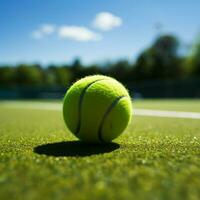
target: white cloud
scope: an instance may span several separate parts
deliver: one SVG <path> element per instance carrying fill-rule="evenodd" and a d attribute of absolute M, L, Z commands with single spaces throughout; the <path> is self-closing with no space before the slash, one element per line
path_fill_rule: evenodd
<path fill-rule="evenodd" d="M 121 26 L 123 22 L 121 18 L 112 14 L 113 13 L 105 12 L 100 12 L 102 13 L 98 13 L 95 18 L 93 22 L 92 23 L 92 24 L 94 27 L 103 31 L 108 31 L 113 29 L 113 28 Z"/>
<path fill-rule="evenodd" d="M 34 39 L 40 39 L 45 37 L 45 36 L 53 34 L 55 31 L 56 30 L 54 25 L 48 24 L 44 24 L 42 25 L 37 29 L 32 32 L 32 34 L 31 34 Z"/>
<path fill-rule="evenodd" d="M 40 32 L 42 31 L 36 30 L 32 32 L 31 35 L 34 39 L 39 39 L 43 38 L 43 34 Z"/>
<path fill-rule="evenodd" d="M 86 27 L 82 26 L 70 26 L 66 25 L 58 27 L 53 26 L 55 25 L 49 24 L 43 24 L 38 27 L 38 29 L 34 30 L 31 34 L 32 38 L 37 39 L 41 39 L 47 36 L 54 34 L 58 35 L 61 38 L 65 38 L 77 41 L 82 41 L 80 42 L 87 41 L 98 41 L 102 39 L 102 35 Z M 108 31 L 113 29 L 122 25 L 123 22 L 121 18 L 112 14 L 113 13 L 105 12 L 101 12 L 96 15 L 96 16 L 92 23 L 92 26 L 100 30 L 104 31 Z"/>
<path fill-rule="evenodd" d="M 72 40 L 81 41 L 98 41 L 102 39 L 102 36 L 85 27 L 79 26 L 62 26 L 58 29 L 58 33 L 59 37 L 63 38 L 67 38 Z"/>
<path fill-rule="evenodd" d="M 45 24 L 40 26 L 40 31 L 44 34 L 48 35 L 54 33 L 55 31 L 55 26 L 50 24 Z"/>

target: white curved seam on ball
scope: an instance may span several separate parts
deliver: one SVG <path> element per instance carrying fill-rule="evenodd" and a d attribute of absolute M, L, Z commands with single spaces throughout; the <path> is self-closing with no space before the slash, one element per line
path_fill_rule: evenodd
<path fill-rule="evenodd" d="M 105 80 L 107 79 L 99 79 L 97 80 L 96 80 L 88 84 L 83 90 L 80 95 L 78 107 L 79 107 L 78 110 L 78 120 L 77 127 L 75 133 L 75 135 L 78 135 L 81 127 L 81 111 L 84 97 L 88 88 L 94 84 L 100 81 Z"/>
<path fill-rule="evenodd" d="M 98 129 L 98 133 L 96 134 L 98 134 L 98 138 L 101 142 L 105 142 L 102 136 L 102 131 L 104 123 L 107 117 L 112 110 L 119 101 L 123 98 L 128 97 L 126 96 L 120 96 L 116 98 L 110 105 L 107 109 L 105 113 L 104 114 Z"/>

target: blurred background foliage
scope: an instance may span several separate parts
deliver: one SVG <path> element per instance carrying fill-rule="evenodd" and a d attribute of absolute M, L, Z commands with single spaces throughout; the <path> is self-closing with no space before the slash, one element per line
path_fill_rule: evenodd
<path fill-rule="evenodd" d="M 1 93 L 0 97 L 9 97 L 8 92 L 8 88 L 12 89 L 29 88 L 40 90 L 46 88 L 49 92 L 56 88 L 59 88 L 60 94 L 63 94 L 67 87 L 74 81 L 87 75 L 102 74 L 114 77 L 126 85 L 131 91 L 135 89 L 136 93 L 138 92 L 140 96 L 149 97 L 200 97 L 200 38 L 196 39 L 193 45 L 190 45 L 186 51 L 188 53 L 181 53 L 181 44 L 178 38 L 173 35 L 159 35 L 149 47 L 141 52 L 135 62 L 131 62 L 127 60 L 119 60 L 115 62 L 109 62 L 105 64 L 96 64 L 84 65 L 80 59 L 75 59 L 73 63 L 60 66 L 58 65 L 49 65 L 48 67 L 44 67 L 39 64 L 21 64 L 14 66 L 5 66 L 1 65 L 0 70 L 0 83 Z M 154 90 L 154 94 L 150 96 L 149 89 Z M 178 95 L 175 95 L 182 90 L 182 94 Z M 159 91 L 166 91 L 163 95 Z M 195 91 L 191 95 L 191 90 Z M 31 99 L 35 97 L 31 95 Z M 170 84 L 172 88 L 170 89 Z"/>

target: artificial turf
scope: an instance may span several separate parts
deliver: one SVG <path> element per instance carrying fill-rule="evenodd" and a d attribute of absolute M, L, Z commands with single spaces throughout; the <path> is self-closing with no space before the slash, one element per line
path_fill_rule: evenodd
<path fill-rule="evenodd" d="M 171 199 L 182 200 L 187 199 L 196 200 L 200 199 L 200 120 L 196 119 L 182 119 L 151 117 L 133 116 L 132 121 L 124 134 L 115 140 L 113 144 L 105 146 L 86 145 L 78 142 L 75 137 L 68 132 L 64 124 L 61 111 L 23 109 L 10 107 L 0 102 L 0 199 L 69 199 L 77 200 L 94 199 L 139 199 L 150 199 L 154 200 L 158 199 Z M 135 108 L 145 108 L 169 110 L 200 111 L 200 101 L 197 100 L 193 101 L 189 100 L 179 101 L 178 100 L 156 101 L 138 101 L 133 104 Z"/>

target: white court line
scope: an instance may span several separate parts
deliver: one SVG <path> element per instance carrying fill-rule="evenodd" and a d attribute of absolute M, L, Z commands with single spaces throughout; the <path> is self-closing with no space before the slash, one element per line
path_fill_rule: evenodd
<path fill-rule="evenodd" d="M 134 114 L 136 115 L 145 116 L 162 117 L 177 118 L 194 119 L 200 119 L 200 113 L 194 112 L 190 112 L 174 111 L 158 110 L 142 109 L 134 109 Z"/>
<path fill-rule="evenodd" d="M 200 113 L 196 112 L 191 112 L 173 111 L 161 110 L 143 109 L 133 109 L 133 111 L 134 115 L 143 116 L 161 117 L 176 118 L 195 119 L 200 119 Z M 0 104 L 9 107 L 7 106 L 14 108 L 23 108 L 44 110 L 48 110 L 61 111 L 62 109 L 62 104 L 60 103 L 45 103 L 39 102 L 41 103 L 35 102 L 5 102 Z"/>

